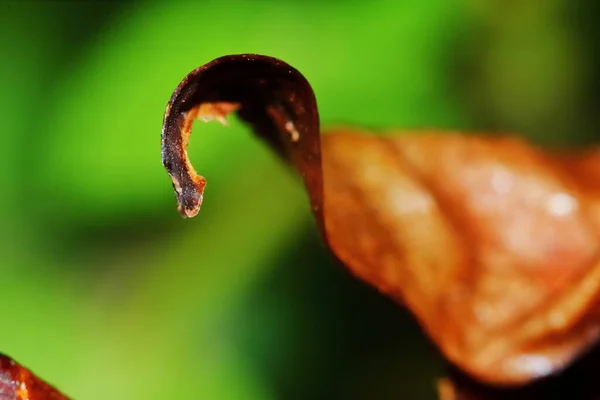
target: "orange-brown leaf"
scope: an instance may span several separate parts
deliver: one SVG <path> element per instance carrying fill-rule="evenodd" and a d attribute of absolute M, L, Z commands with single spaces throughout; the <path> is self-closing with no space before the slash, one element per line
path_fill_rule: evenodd
<path fill-rule="evenodd" d="M 382 136 L 338 130 L 322 138 L 326 234 L 332 250 L 356 275 L 407 306 L 414 314 L 423 328 L 448 359 L 481 381 L 500 385 L 522 383 L 560 370 L 598 339 L 600 324 L 597 311 L 600 294 L 600 232 L 598 155 L 593 154 L 575 168 L 573 159 L 564 161 L 520 140 L 428 132 Z"/>
<path fill-rule="evenodd" d="M 39 378 L 27 369 L 8 357 L 0 354 L 0 400 L 68 400 L 68 398 L 60 393 L 56 389 Z"/>

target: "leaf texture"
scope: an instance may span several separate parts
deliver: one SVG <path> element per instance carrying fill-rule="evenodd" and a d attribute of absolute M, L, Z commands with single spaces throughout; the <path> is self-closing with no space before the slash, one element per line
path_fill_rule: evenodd
<path fill-rule="evenodd" d="M 598 187 L 590 171 L 580 174 L 574 172 L 573 166 L 517 139 L 425 132 L 380 137 L 363 133 L 339 131 L 323 137 L 323 162 L 326 233 L 333 252 L 358 276 L 405 305 L 413 312 L 424 329 L 448 359 L 482 381 L 501 385 L 525 382 L 560 370 L 597 340 L 600 326 L 596 313 L 600 291 L 600 223 Z M 592 157 L 587 161 L 594 166 L 600 159 Z"/>

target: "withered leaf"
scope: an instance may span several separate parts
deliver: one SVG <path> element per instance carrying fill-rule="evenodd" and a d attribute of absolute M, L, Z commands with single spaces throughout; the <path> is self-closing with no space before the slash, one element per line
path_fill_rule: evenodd
<path fill-rule="evenodd" d="M 352 273 L 407 307 L 447 360 L 479 382 L 498 387 L 520 385 L 560 372 L 598 341 L 600 323 L 598 302 L 600 297 L 600 149 L 581 154 L 555 154 L 513 137 L 443 132 L 392 132 L 382 135 L 350 128 L 337 128 L 321 136 L 315 99 L 311 87 L 298 71 L 278 59 L 254 55 L 238 55 L 219 58 L 191 72 L 175 90 L 165 113 L 162 137 L 163 164 L 172 178 L 180 212 L 187 217 L 197 215 L 206 181 L 196 174 L 185 153 L 193 117 L 201 109 L 220 119 L 227 110 L 234 111 L 296 169 L 303 178 L 322 236 L 333 252 Z"/>
<path fill-rule="evenodd" d="M 0 400 L 68 400 L 68 398 L 59 392 L 53 387 L 39 378 L 26 368 L 22 366 L 7 356 L 0 354 Z"/>
<path fill-rule="evenodd" d="M 600 323 L 596 314 L 596 304 L 600 290 L 600 201 L 597 190 L 567 168 L 560 161 L 517 139 L 448 135 L 423 132 L 415 135 L 394 135 L 378 137 L 345 131 L 323 136 L 323 165 L 326 232 L 333 251 L 355 274 L 406 305 L 415 315 L 424 329 L 449 360 L 482 381 L 501 385 L 525 382 L 560 370 L 597 340 Z"/>
<path fill-rule="evenodd" d="M 226 113 L 237 110 L 241 119 L 247 122 L 258 135 L 265 140 L 281 155 L 290 161 L 301 174 L 307 186 L 314 213 L 321 222 L 322 188 L 320 166 L 319 119 L 314 94 L 306 79 L 295 69 L 282 61 L 264 56 L 248 54 L 218 58 L 192 71 L 177 87 L 168 103 L 164 118 L 161 139 L 162 162 L 171 177 L 180 213 L 185 217 L 194 217 L 201 207 L 206 180 L 197 175 L 187 156 L 187 146 L 194 118 L 224 120 Z"/>

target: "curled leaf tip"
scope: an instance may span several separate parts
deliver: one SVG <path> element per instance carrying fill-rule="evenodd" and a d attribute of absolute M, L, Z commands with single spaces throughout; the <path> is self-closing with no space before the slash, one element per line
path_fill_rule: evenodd
<path fill-rule="evenodd" d="M 215 120 L 227 126 L 226 115 L 239 109 L 239 104 L 224 102 L 207 102 L 198 104 L 187 111 L 182 111 L 176 120 L 178 136 L 169 140 L 163 136 L 162 147 L 163 163 L 171 178 L 178 205 L 178 210 L 183 217 L 190 218 L 197 215 L 202 205 L 204 189 L 206 185 L 206 179 L 197 174 L 188 157 L 187 150 L 194 121 L 198 119 L 204 122 Z M 167 114 L 172 109 L 168 106 Z"/>
<path fill-rule="evenodd" d="M 167 169 L 171 178 L 178 205 L 178 210 L 184 218 L 190 218 L 196 216 L 201 208 L 206 180 L 203 176 L 198 175 L 190 161 L 187 152 L 188 146 L 193 124 L 196 119 L 205 122 L 209 122 L 215 120 L 227 126 L 226 115 L 239 109 L 239 104 L 223 102 L 207 102 L 198 104 L 189 110 L 181 113 L 178 119 L 179 136 L 173 141 L 163 140 L 163 164 Z"/>
<path fill-rule="evenodd" d="M 226 116 L 234 112 L 251 127 L 255 134 L 267 141 L 279 155 L 290 161 L 300 171 L 310 170 L 309 165 L 320 169 L 319 121 L 314 93 L 305 78 L 295 69 L 277 58 L 251 54 L 240 54 L 218 58 L 194 70 L 185 77 L 175 90 L 167 106 L 164 117 L 161 140 L 162 148 L 162 161 L 172 181 L 179 211 L 184 218 L 195 217 L 201 208 L 206 180 L 195 171 L 188 157 L 187 150 L 193 123 L 197 120 L 208 122 L 214 120 L 226 125 Z M 322 191 L 321 174 L 301 174 L 309 191 L 313 208 L 319 212 L 322 202 L 319 197 Z"/>

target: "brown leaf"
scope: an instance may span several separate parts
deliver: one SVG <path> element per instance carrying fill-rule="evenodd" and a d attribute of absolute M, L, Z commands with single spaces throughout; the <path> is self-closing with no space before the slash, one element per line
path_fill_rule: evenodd
<path fill-rule="evenodd" d="M 56 389 L 40 379 L 27 369 L 8 357 L 0 354 L 0 400 L 68 400 L 68 398 L 57 391 Z"/>
<path fill-rule="evenodd" d="M 321 222 L 322 190 L 322 179 L 320 168 L 319 120 L 314 93 L 305 78 L 295 69 L 282 61 L 269 57 L 247 54 L 220 57 L 194 70 L 178 85 L 170 99 L 165 113 L 161 138 L 162 161 L 170 176 L 174 187 L 180 213 L 185 217 L 194 217 L 201 207 L 206 180 L 197 175 L 187 156 L 188 137 L 191 133 L 192 121 L 199 113 L 203 119 L 224 119 L 227 113 L 238 110 L 238 115 L 249 124 L 257 134 L 271 145 L 277 153 L 289 160 L 301 174 L 307 186 L 315 215 Z"/>
<path fill-rule="evenodd" d="M 324 205 L 327 236 L 334 252 L 355 274 L 404 304 L 413 312 L 424 329 L 449 360 L 482 381 L 502 385 L 526 382 L 561 369 L 597 340 L 600 326 L 596 313 L 600 284 L 600 223 L 598 186 L 590 186 L 589 175 L 574 174 L 560 162 L 533 147 L 515 139 L 425 133 L 381 137 L 344 131 L 323 136 Z"/>
<path fill-rule="evenodd" d="M 422 328 L 449 361 L 481 382 L 497 386 L 520 385 L 562 370 L 598 341 L 600 326 L 598 300 L 600 292 L 600 149 L 584 154 L 553 154 L 515 138 L 440 132 L 399 132 L 382 135 L 345 128 L 320 136 L 318 115 L 312 89 L 299 72 L 283 62 L 263 56 L 243 55 L 222 57 L 192 72 L 177 88 L 167 108 L 163 129 L 163 162 L 173 180 L 180 211 L 185 216 L 194 216 L 199 209 L 205 182 L 192 168 L 185 151 L 191 124 L 186 123 L 187 112 L 195 108 L 223 102 L 239 105 L 239 115 L 303 176 L 321 232 L 334 254 L 357 276 L 406 306 L 415 316 Z"/>

